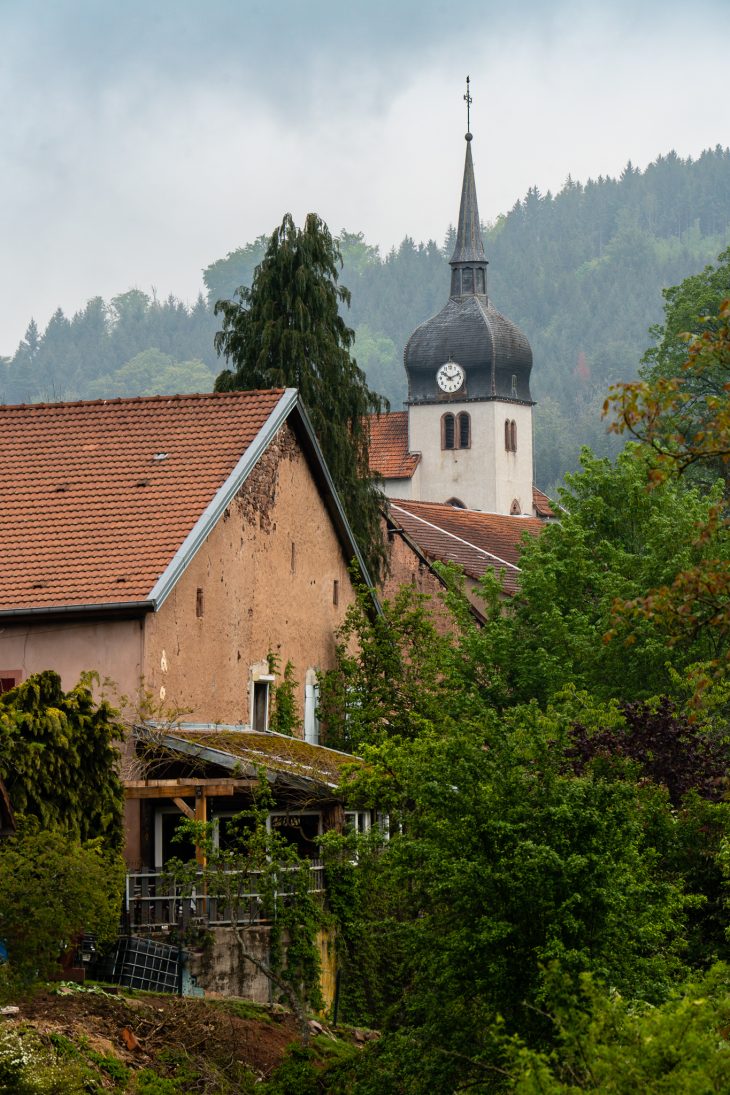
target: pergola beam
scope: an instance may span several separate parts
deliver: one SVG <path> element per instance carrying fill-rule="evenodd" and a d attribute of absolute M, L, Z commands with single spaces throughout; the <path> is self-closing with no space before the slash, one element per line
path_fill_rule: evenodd
<path fill-rule="evenodd" d="M 173 779 L 157 780 L 128 780 L 124 782 L 124 791 L 126 799 L 196 798 L 197 788 L 203 788 L 206 797 L 214 797 L 229 796 L 239 791 L 250 791 L 259 786 L 258 781 L 229 778 L 204 778 L 192 780 L 189 778 L 177 780 Z"/>

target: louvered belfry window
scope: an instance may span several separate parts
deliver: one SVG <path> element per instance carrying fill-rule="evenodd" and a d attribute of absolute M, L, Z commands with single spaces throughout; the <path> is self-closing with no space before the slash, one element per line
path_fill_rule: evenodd
<path fill-rule="evenodd" d="M 442 438 L 442 449 L 448 450 L 452 450 L 456 447 L 455 442 L 455 419 L 453 413 L 447 413 L 442 416 L 441 422 Z"/>
<path fill-rule="evenodd" d="M 470 415 L 465 412 L 461 412 L 458 416 L 458 428 L 459 448 L 464 449 L 469 448 L 471 443 L 470 424 Z"/>

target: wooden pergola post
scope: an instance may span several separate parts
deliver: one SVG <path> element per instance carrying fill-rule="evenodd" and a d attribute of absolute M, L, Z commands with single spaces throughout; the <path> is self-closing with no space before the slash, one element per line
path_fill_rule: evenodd
<path fill-rule="evenodd" d="M 195 786 L 195 821 L 204 823 L 207 822 L 207 802 L 206 787 L 203 783 Z M 202 870 L 206 865 L 206 858 L 204 849 L 196 844 L 196 857 L 198 865 Z"/>

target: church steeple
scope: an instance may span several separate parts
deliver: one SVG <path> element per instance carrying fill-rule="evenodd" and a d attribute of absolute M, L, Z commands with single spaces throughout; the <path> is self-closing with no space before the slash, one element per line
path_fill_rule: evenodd
<path fill-rule="evenodd" d="M 455 249 L 450 262 L 452 273 L 451 297 L 461 297 L 471 295 L 486 296 L 486 272 L 487 262 L 482 239 L 471 149 L 472 135 L 468 130 L 465 137 L 467 143 L 465 163 Z M 468 119 L 471 102 L 469 87 L 469 77 L 467 77 L 467 91 L 464 97 L 467 103 Z"/>

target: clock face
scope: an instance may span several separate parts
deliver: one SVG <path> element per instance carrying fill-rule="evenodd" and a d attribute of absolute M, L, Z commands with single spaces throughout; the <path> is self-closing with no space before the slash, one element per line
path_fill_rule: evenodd
<path fill-rule="evenodd" d="M 439 368 L 436 375 L 436 379 L 439 386 L 443 391 L 450 394 L 459 390 L 465 382 L 465 373 L 463 368 L 455 362 L 449 361 Z"/>

